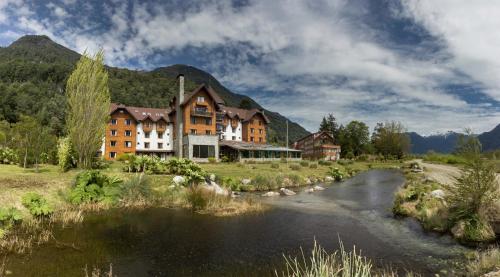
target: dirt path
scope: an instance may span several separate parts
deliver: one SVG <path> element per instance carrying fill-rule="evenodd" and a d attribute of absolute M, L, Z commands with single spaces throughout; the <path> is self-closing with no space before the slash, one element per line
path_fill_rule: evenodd
<path fill-rule="evenodd" d="M 455 178 L 460 176 L 461 172 L 461 169 L 457 167 L 449 165 L 438 164 L 428 163 L 421 160 L 416 160 L 419 164 L 425 168 L 424 173 L 431 179 L 439 183 L 444 184 L 452 184 L 455 182 Z"/>

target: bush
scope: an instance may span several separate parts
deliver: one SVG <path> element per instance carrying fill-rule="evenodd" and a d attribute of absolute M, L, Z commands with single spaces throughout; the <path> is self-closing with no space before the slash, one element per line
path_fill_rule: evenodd
<path fill-rule="evenodd" d="M 53 208 L 44 197 L 37 193 L 32 192 L 25 194 L 22 198 L 22 203 L 24 207 L 28 209 L 31 214 L 31 215 L 39 217 L 40 216 L 47 216 L 53 213 Z"/>
<path fill-rule="evenodd" d="M 220 181 L 221 185 L 226 188 L 231 190 L 232 191 L 240 191 L 240 187 L 241 183 L 239 180 L 229 177 L 225 177 Z"/>
<path fill-rule="evenodd" d="M 290 164 L 289 168 L 292 170 L 293 170 L 297 171 L 301 169 L 301 166 L 298 164 Z"/>
<path fill-rule="evenodd" d="M 167 174 L 167 162 L 163 161 L 157 156 L 153 156 L 141 155 L 137 156 L 129 155 L 131 156 L 123 157 L 123 159 L 129 159 L 125 160 L 126 166 L 122 169 L 127 172 L 143 172 L 149 174 Z"/>
<path fill-rule="evenodd" d="M 18 160 L 18 156 L 16 152 L 12 149 L 7 147 L 3 148 L 0 148 L 0 164 L 15 164 Z"/>
<path fill-rule="evenodd" d="M 250 184 L 254 186 L 256 190 L 262 191 L 265 190 L 269 190 L 270 179 L 272 179 L 268 176 L 260 175 L 256 175 L 252 180 Z"/>
<path fill-rule="evenodd" d="M 318 168 L 318 164 L 315 163 L 311 163 L 309 166 L 309 168 L 313 169 L 317 169 Z"/>
<path fill-rule="evenodd" d="M 347 160 L 341 159 L 343 160 L 339 160 L 338 163 L 339 164 L 343 166 L 349 165 L 353 164 L 353 161 L 351 160 Z"/>
<path fill-rule="evenodd" d="M 132 177 L 126 181 L 121 184 L 120 189 L 120 196 L 123 201 L 128 202 L 132 202 L 149 199 L 151 197 L 152 193 L 151 189 L 150 180 L 147 175 L 142 174 L 136 175 Z"/>
<path fill-rule="evenodd" d="M 209 157 L 208 160 L 209 163 L 213 164 L 217 162 L 216 158 L 214 157 Z"/>
<path fill-rule="evenodd" d="M 0 229 L 6 230 L 7 229 L 11 228 L 15 223 L 20 221 L 22 220 L 22 216 L 21 212 L 17 209 L 13 207 L 11 208 L 0 208 Z M 1 234 L 0 237 L 1 239 Z"/>
<path fill-rule="evenodd" d="M 344 177 L 344 173 L 340 171 L 340 169 L 336 167 L 332 167 L 331 169 L 330 167 L 329 175 L 333 177 L 336 181 L 341 181 Z"/>
<path fill-rule="evenodd" d="M 122 153 L 117 156 L 116 161 L 127 162 L 133 162 L 136 156 L 132 153 Z"/>
<path fill-rule="evenodd" d="M 121 191 L 120 184 L 121 186 L 122 181 L 115 177 L 109 177 L 96 170 L 88 170 L 90 171 L 85 171 L 77 175 L 75 182 L 69 194 L 69 201 L 73 204 L 78 205 L 84 203 L 93 203 L 102 202 L 108 204 L 113 204 L 118 201 Z"/>
<path fill-rule="evenodd" d="M 345 158 L 351 160 L 355 158 L 355 156 L 353 152 L 351 151 L 350 151 L 346 153 Z"/>
<path fill-rule="evenodd" d="M 57 157 L 58 155 L 58 163 L 59 169 L 63 172 L 65 172 L 72 168 L 76 166 L 76 163 L 73 148 L 71 141 L 69 137 L 64 137 L 66 138 L 60 138 L 58 142 Z"/>
<path fill-rule="evenodd" d="M 292 183 L 292 184 L 297 186 L 301 185 L 303 180 L 302 179 L 299 175 L 295 174 L 291 174 L 287 176 L 289 178 Z"/>
<path fill-rule="evenodd" d="M 331 161 L 319 160 L 318 163 L 319 165 L 326 166 L 331 166 L 332 164 L 332 162 Z"/>
<path fill-rule="evenodd" d="M 307 161 L 303 161 L 305 160 L 301 161 L 300 160 L 300 165 L 303 167 L 308 167 L 309 166 L 309 162 Z"/>
<path fill-rule="evenodd" d="M 200 188 L 196 186 L 192 186 L 187 189 L 186 194 L 186 199 L 187 201 L 190 205 L 192 209 L 196 211 L 205 209 L 208 203 L 208 200 L 206 194 L 209 193 Z"/>
<path fill-rule="evenodd" d="M 270 167 L 274 169 L 279 169 L 280 167 L 281 166 L 277 163 L 272 163 Z"/>

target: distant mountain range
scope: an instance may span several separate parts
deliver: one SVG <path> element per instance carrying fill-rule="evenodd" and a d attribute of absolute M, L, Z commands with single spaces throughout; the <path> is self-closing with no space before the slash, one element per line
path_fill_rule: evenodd
<path fill-rule="evenodd" d="M 34 116 L 43 123 L 51 126 L 56 134 L 61 135 L 64 129 L 65 86 L 67 78 L 74 68 L 76 63 L 80 59 L 80 54 L 54 42 L 47 36 L 28 35 L 20 38 L 7 47 L 0 48 L 0 119 L 6 119 L 14 123 L 23 114 Z M 262 109 L 260 105 L 248 96 L 234 93 L 224 86 L 210 74 L 200 69 L 186 65 L 179 64 L 160 68 L 150 71 L 140 71 L 121 68 L 107 67 L 109 74 L 109 84 L 112 101 L 130 105 L 149 107 L 167 107 L 169 101 L 175 94 L 177 90 L 175 77 L 182 72 L 186 78 L 186 90 L 194 89 L 198 85 L 202 83 L 209 84 L 218 92 L 228 106 L 234 106 L 238 107 L 243 99 L 247 99 L 251 107 Z M 270 141 L 284 144 L 286 135 L 286 123 L 288 119 L 276 112 L 264 110 L 271 121 L 268 132 Z M 289 140 L 294 141 L 310 133 L 297 123 L 289 121 Z"/>
<path fill-rule="evenodd" d="M 460 133 L 450 132 L 440 135 L 422 136 L 414 132 L 410 132 L 409 134 L 411 141 L 411 153 L 421 154 L 426 153 L 431 150 L 436 152 L 445 153 L 451 153 L 455 148 Z M 483 151 L 488 151 L 493 150 L 500 149 L 500 124 L 495 127 L 495 128 L 488 132 L 483 133 L 477 136 L 483 146 Z"/>

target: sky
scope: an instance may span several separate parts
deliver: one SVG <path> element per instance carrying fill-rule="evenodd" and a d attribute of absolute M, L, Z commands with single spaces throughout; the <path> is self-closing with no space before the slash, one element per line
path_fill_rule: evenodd
<path fill-rule="evenodd" d="M 363 0 L 295 1 L 291 0 L 191 1 L 182 0 L 164 1 L 92 1 L 60 0 L 48 1 L 0 0 L 0 46 L 7 46 L 21 36 L 27 34 L 42 34 L 65 46 L 81 53 L 86 49 L 92 52 L 104 48 L 106 63 L 113 66 L 147 70 L 178 63 L 189 64 L 207 71 L 234 92 L 249 95 L 267 109 L 278 112 L 297 122 L 310 131 L 316 131 L 323 116 L 331 112 L 340 123 L 346 124 L 353 120 L 363 121 L 373 128 L 377 122 L 392 120 L 401 121 L 408 129 L 426 135 L 471 128 L 476 134 L 493 129 L 500 120 L 500 2 L 488 0 Z"/>

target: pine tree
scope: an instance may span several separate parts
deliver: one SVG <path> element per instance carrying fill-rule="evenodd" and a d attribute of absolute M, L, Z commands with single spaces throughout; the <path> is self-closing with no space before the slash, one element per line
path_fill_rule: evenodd
<path fill-rule="evenodd" d="M 67 98 L 67 126 L 68 135 L 73 145 L 77 155 L 78 161 L 78 167 L 85 168 L 91 168 L 93 158 L 100 147 L 105 133 L 105 127 L 109 117 L 110 95 L 108 85 L 108 74 L 104 67 L 103 60 L 103 53 L 101 49 L 95 56 L 91 57 L 84 53 L 77 64 L 76 68 L 71 75 L 68 80 L 66 88 Z"/>

